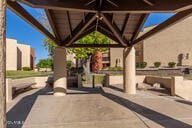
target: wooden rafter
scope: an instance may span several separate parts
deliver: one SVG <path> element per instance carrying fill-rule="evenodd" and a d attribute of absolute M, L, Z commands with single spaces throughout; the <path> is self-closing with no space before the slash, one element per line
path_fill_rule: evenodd
<path fill-rule="evenodd" d="M 144 0 L 142 1 L 151 6 L 154 6 L 154 1 L 148 0 Z"/>
<path fill-rule="evenodd" d="M 188 9 L 192 7 L 192 1 L 190 0 L 156 0 L 153 2 L 150 1 L 152 0 L 141 0 L 140 2 L 137 0 L 119 0 L 117 4 L 117 6 L 111 6 L 109 2 L 108 4 L 107 2 L 108 6 L 100 5 L 102 6 L 101 10 L 97 10 L 100 3 L 96 2 L 98 5 L 93 4 L 91 5 L 86 6 L 87 0 L 81 0 L 77 2 L 76 0 L 19 0 L 22 2 L 32 7 L 41 8 L 53 9 L 60 10 L 80 11 L 87 12 L 94 12 L 101 11 L 104 13 L 111 13 L 118 12 L 129 13 L 134 12 L 141 13 L 160 12 L 177 12 L 179 11 Z"/>
<path fill-rule="evenodd" d="M 107 29 L 100 25 L 99 24 L 97 31 L 103 34 L 104 35 L 105 35 L 113 40 L 119 44 L 121 44 L 117 38 L 112 34 L 114 33 L 112 33 Z"/>
<path fill-rule="evenodd" d="M 121 36 L 123 37 L 125 33 L 127 26 L 130 15 L 131 14 L 126 14 L 125 21 L 124 19 L 124 24 L 122 29 Z"/>
<path fill-rule="evenodd" d="M 146 39 L 156 34 L 169 27 L 173 25 L 186 18 L 192 14 L 192 9 L 188 9 L 190 10 L 186 10 L 178 13 L 173 16 L 164 22 L 160 24 L 151 30 L 147 32 L 143 35 L 137 39 L 133 41 L 132 45 L 133 43 L 133 45 L 138 43 L 141 42 L 141 41 Z"/>
<path fill-rule="evenodd" d="M 20 1 L 29 6 L 35 8 L 41 8 L 52 9 L 57 10 L 74 11 L 88 12 L 92 12 L 96 13 L 97 11 L 93 9 L 93 8 L 89 6 L 85 6 L 86 0 L 81 0 L 77 2 L 76 0 L 20 0 Z"/>
<path fill-rule="evenodd" d="M 83 48 L 121 48 L 125 47 L 119 44 L 73 44 L 66 47 L 71 48 L 76 48 L 74 47 Z"/>
<path fill-rule="evenodd" d="M 57 33 L 57 29 L 55 25 L 54 18 L 51 12 L 51 10 L 47 9 L 45 9 L 45 12 L 50 25 L 53 32 L 55 36 L 58 40 L 62 40 L 61 39 L 58 32 Z"/>
<path fill-rule="evenodd" d="M 71 21 L 69 13 L 69 11 L 65 12 L 67 13 L 67 18 L 68 24 L 70 31 L 70 36 L 72 36 L 72 28 Z"/>
<path fill-rule="evenodd" d="M 96 18 L 96 14 L 88 13 L 90 14 L 87 14 L 85 18 L 85 23 L 83 19 L 79 24 L 72 32 L 72 37 L 68 36 L 70 37 L 66 37 L 68 38 L 64 40 L 66 41 L 61 42 L 63 43 L 61 44 L 66 46 L 70 45 L 75 42 L 80 35 L 82 32 L 83 34 L 83 32 L 90 24 L 94 22 Z"/>
<path fill-rule="evenodd" d="M 82 48 L 84 47 L 85 48 L 97 48 L 104 47 L 108 48 L 113 47 L 125 47 L 120 44 L 74 44 L 76 43 L 72 44 L 66 47 L 71 48 L 77 47 Z M 90 33 L 95 31 L 96 30 L 96 26 L 94 25 L 90 25 L 77 39 L 77 40 L 89 34 Z M 114 35 L 110 34 L 112 35 L 108 34 L 110 33 L 109 31 L 107 35 L 105 31 L 104 33 L 101 29 L 100 31 L 101 27 L 102 26 L 98 26 L 98 32 L 99 32 L 107 36 L 108 36 L 113 39 L 114 38 L 116 37 L 111 37 Z"/>
<path fill-rule="evenodd" d="M 32 16 L 20 5 L 16 2 L 10 1 L 12 0 L 7 0 L 7 5 L 9 9 L 10 9 L 23 19 L 34 27 L 50 39 L 57 44 L 60 45 L 60 42 L 49 32 Z"/>
<path fill-rule="evenodd" d="M 110 19 L 107 15 L 108 14 L 105 14 L 101 13 L 101 15 L 103 18 L 103 20 L 106 24 L 111 30 L 119 41 L 123 46 L 127 46 L 127 44 L 128 44 L 126 40 L 121 37 L 121 33 L 117 26 L 113 23 L 113 25 Z"/>
<path fill-rule="evenodd" d="M 140 19 L 139 22 L 138 28 L 136 30 L 133 35 L 132 40 L 131 38 L 132 41 L 136 39 L 141 31 L 143 27 L 143 26 L 145 23 L 149 15 L 150 14 L 143 14 Z"/>
<path fill-rule="evenodd" d="M 78 36 L 76 40 L 78 40 L 91 33 L 95 31 L 96 27 L 95 25 L 93 26 L 91 26 L 86 29 L 83 33 Z M 74 44 L 71 44 L 67 46 L 69 46 Z"/>

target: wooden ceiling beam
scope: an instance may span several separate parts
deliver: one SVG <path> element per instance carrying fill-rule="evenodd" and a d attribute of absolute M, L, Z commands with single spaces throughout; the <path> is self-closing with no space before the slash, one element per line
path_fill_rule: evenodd
<path fill-rule="evenodd" d="M 84 30 L 86 30 L 87 27 L 96 20 L 96 14 L 88 13 L 90 14 L 87 14 L 85 18 L 85 23 L 83 19 L 82 20 L 79 24 L 72 32 L 72 36 L 70 38 L 70 36 L 65 39 L 66 40 L 62 42 L 62 46 L 63 45 L 67 46 L 70 45 L 76 41 L 78 37 L 82 34 Z"/>
<path fill-rule="evenodd" d="M 142 1 L 151 6 L 154 6 L 154 1 L 148 0 L 144 0 Z"/>
<path fill-rule="evenodd" d="M 78 40 L 93 32 L 96 30 L 96 26 L 94 25 L 95 26 L 91 26 L 86 29 L 82 34 L 78 36 L 76 40 Z M 72 44 L 71 43 L 71 45 L 72 45 Z"/>
<path fill-rule="evenodd" d="M 128 21 L 130 16 L 130 14 L 126 14 L 125 21 L 124 19 L 124 24 L 122 29 L 121 36 L 123 37 L 126 31 L 127 25 L 128 25 Z"/>
<path fill-rule="evenodd" d="M 97 12 L 93 7 L 87 6 L 85 5 L 87 1 L 88 0 L 79 0 L 78 2 L 75 0 L 18 0 L 21 2 L 33 8 L 41 8 L 50 9 L 59 10 L 74 11 L 87 12 L 91 12 L 95 13 Z"/>
<path fill-rule="evenodd" d="M 154 35 L 173 25 L 177 23 L 182 20 L 183 20 L 188 17 L 192 14 L 192 9 L 188 9 L 190 10 L 186 10 L 178 13 L 173 16 L 167 20 L 157 26 L 151 30 L 147 32 L 138 38 L 133 41 L 132 44 L 133 45 L 138 43 L 148 38 L 149 38 Z"/>
<path fill-rule="evenodd" d="M 73 44 L 66 47 L 69 48 L 123 48 L 125 47 L 119 44 Z"/>
<path fill-rule="evenodd" d="M 9 0 L 7 0 L 7 7 L 23 19 L 28 23 L 30 24 L 39 31 L 54 42 L 58 45 L 60 45 L 60 44 L 59 40 L 54 37 L 48 30 L 47 32 L 47 29 L 42 25 L 32 16 L 20 5 L 16 2 Z"/>
<path fill-rule="evenodd" d="M 58 40 L 61 40 L 61 38 L 57 30 L 54 20 L 55 19 L 52 14 L 51 11 L 52 10 L 46 9 L 45 8 L 45 12 L 50 25 L 53 32 L 55 36 Z"/>
<path fill-rule="evenodd" d="M 103 34 L 104 35 L 105 35 L 111 39 L 119 44 L 121 44 L 117 38 L 112 34 L 114 33 L 112 33 L 107 29 L 100 25 L 99 24 L 97 31 Z"/>
<path fill-rule="evenodd" d="M 132 38 L 131 41 L 135 40 L 137 38 L 143 27 L 143 26 L 145 23 L 149 15 L 150 14 L 143 14 L 140 19 L 139 22 L 139 24 L 135 32 L 134 33 Z"/>
<path fill-rule="evenodd" d="M 72 36 L 72 28 L 70 16 L 69 11 L 66 11 L 67 15 L 68 27 L 69 25 L 70 32 L 70 36 Z"/>
<path fill-rule="evenodd" d="M 104 6 L 103 4 L 101 10 L 97 10 L 98 8 L 98 6 L 100 6 L 98 2 L 93 3 L 95 4 L 86 5 L 87 1 L 88 0 L 79 0 L 78 2 L 75 0 L 18 0 L 32 7 L 39 8 L 43 8 L 61 10 L 77 11 L 90 12 L 95 12 L 100 11 L 104 13 L 114 13 L 112 12 L 119 13 L 117 12 L 126 13 L 130 13 L 132 12 L 137 13 L 141 13 L 160 12 L 177 12 L 182 11 L 187 9 L 192 8 L 192 1 L 190 0 L 153 0 L 153 2 L 150 1 L 152 0 L 139 0 L 141 1 L 135 0 L 118 0 L 118 2 L 114 2 L 118 5 L 116 6 L 114 6 L 109 3 L 107 3 L 104 1 L 102 2 L 106 5 Z M 97 4 L 99 5 L 94 5 Z"/>
<path fill-rule="evenodd" d="M 139 0 L 141 1 L 135 0 L 118 0 L 118 2 L 116 2 L 118 6 L 118 7 L 111 6 L 107 5 L 102 8 L 101 12 L 104 13 L 146 13 L 159 12 L 166 13 L 164 12 L 174 13 L 186 10 L 192 8 L 192 1 L 190 0 L 155 0 Z"/>
<path fill-rule="evenodd" d="M 103 16 L 103 20 L 109 28 L 110 28 L 114 35 L 119 41 L 123 46 L 127 46 L 128 44 L 126 40 L 121 37 L 121 32 L 115 24 L 114 26 L 115 23 L 112 24 L 112 22 L 107 14 L 105 14 L 102 13 L 100 14 L 102 18 Z"/>

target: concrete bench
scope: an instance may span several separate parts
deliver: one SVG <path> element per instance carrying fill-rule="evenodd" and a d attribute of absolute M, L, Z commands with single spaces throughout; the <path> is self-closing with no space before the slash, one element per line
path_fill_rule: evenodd
<path fill-rule="evenodd" d="M 24 83 L 18 83 L 20 84 L 17 83 L 13 85 L 9 83 L 9 81 L 7 78 L 6 83 L 6 100 L 7 102 L 12 101 L 13 98 L 18 94 L 25 91 L 31 87 L 36 84 L 36 82 Z"/>
<path fill-rule="evenodd" d="M 32 86 L 36 84 L 35 82 L 33 83 L 25 83 L 17 85 L 12 86 L 12 97 L 13 97 L 18 94 L 22 92 L 23 92 L 28 89 Z"/>

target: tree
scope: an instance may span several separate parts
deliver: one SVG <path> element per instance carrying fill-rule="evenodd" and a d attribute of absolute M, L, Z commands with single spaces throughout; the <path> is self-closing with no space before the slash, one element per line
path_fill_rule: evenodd
<path fill-rule="evenodd" d="M 57 45 L 57 44 L 53 42 L 53 41 L 46 37 L 45 37 L 43 41 L 43 45 L 46 50 L 48 51 L 50 57 L 53 58 L 53 52 L 55 48 Z M 46 13 L 45 15 L 44 11 L 38 10 L 40 15 L 41 16 L 36 18 L 38 18 L 40 23 L 49 31 L 53 34 L 53 32 L 47 18 Z"/>
<path fill-rule="evenodd" d="M 52 70 L 53 66 L 53 59 L 52 58 L 48 58 L 46 59 L 42 59 L 38 62 L 37 67 L 40 68 L 51 68 Z"/>
<path fill-rule="evenodd" d="M 109 50 L 106 48 L 71 48 L 66 51 L 72 54 L 75 54 L 75 59 L 80 59 L 85 71 L 89 73 L 90 71 L 90 64 L 91 56 L 97 52 L 98 51 L 99 51 L 103 52 Z M 93 32 L 82 38 L 75 43 L 79 44 L 109 44 L 111 41 L 108 37 L 96 31 L 94 32 Z M 53 51 L 54 49 L 57 45 L 51 40 L 47 38 L 45 38 L 44 41 L 44 46 L 48 51 L 51 57 L 53 55 Z"/>
<path fill-rule="evenodd" d="M 90 73 L 90 64 L 91 56 L 98 52 L 99 51 L 103 52 L 109 50 L 106 48 L 73 48 L 69 49 L 70 54 L 71 53 L 74 53 L 75 54 L 75 58 L 77 59 L 81 59 L 81 62 L 85 71 L 85 72 Z M 110 44 L 111 42 L 111 40 L 106 36 L 96 31 L 94 32 L 93 32 L 84 37 L 76 42 L 78 44 Z"/>
<path fill-rule="evenodd" d="M 75 54 L 75 59 L 80 59 L 82 64 L 84 68 L 87 72 L 90 72 L 90 62 L 91 56 L 97 52 L 98 50 L 102 52 L 108 50 L 107 48 L 99 48 L 101 49 L 95 48 L 70 48 L 72 49 L 67 49 L 67 52 L 74 54 Z M 89 34 L 76 42 L 78 44 L 107 44 L 111 43 L 111 40 L 106 36 L 96 31 Z M 53 57 L 53 53 L 54 49 L 57 45 L 51 40 L 45 37 L 43 46 L 48 50 L 50 56 Z M 47 19 L 48 18 L 44 15 L 46 14 L 41 13 L 41 17 L 39 18 L 41 23 L 50 31 L 52 31 Z"/>
<path fill-rule="evenodd" d="M 55 48 L 57 45 L 51 40 L 47 38 L 46 37 L 43 41 L 43 45 L 45 48 L 46 49 L 47 49 L 50 57 L 53 58 L 53 52 Z"/>

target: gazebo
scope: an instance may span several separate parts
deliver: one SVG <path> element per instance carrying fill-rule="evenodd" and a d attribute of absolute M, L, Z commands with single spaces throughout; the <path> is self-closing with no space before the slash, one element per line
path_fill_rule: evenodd
<path fill-rule="evenodd" d="M 6 6 L 15 13 L 58 45 L 54 52 L 54 96 L 61 96 L 66 95 L 67 90 L 66 81 L 66 48 L 79 47 L 91 47 L 95 48 L 100 47 L 106 47 L 108 48 L 113 47 L 117 48 L 120 47 L 124 48 L 124 92 L 130 94 L 136 94 L 135 57 L 135 52 L 134 45 L 144 40 L 189 16 L 192 12 L 192 0 L 7 0 Z M 1 28 L 0 29 L 0 73 L 0 110 L 0 127 L 5 127 L 5 57 L 5 0 L 0 1 L 0 24 Z M 175 13 L 175 15 L 157 26 L 156 27 L 140 36 L 138 35 L 142 29 L 145 22 L 150 13 L 156 13 L 154 12 L 171 13 Z M 116 44 L 75 44 L 75 42 L 84 36 L 95 31 L 97 31 L 107 36 L 116 42 Z M 40 8 L 45 10 L 48 19 L 53 32 L 53 35 L 45 28 L 18 3 L 20 2 L 34 8 Z"/>

